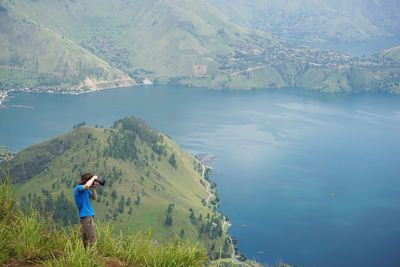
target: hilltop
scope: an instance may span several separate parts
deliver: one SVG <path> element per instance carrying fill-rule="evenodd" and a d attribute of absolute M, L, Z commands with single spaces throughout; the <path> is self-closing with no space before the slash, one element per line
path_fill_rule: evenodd
<path fill-rule="evenodd" d="M 326 92 L 374 91 L 400 92 L 399 77 L 400 63 L 389 63 L 378 57 L 358 58 L 332 51 L 323 51 L 306 46 L 297 45 L 284 41 L 265 29 L 257 29 L 231 19 L 219 9 L 216 1 L 194 0 L 107 1 L 103 0 L 76 1 L 64 0 L 57 1 L 47 0 L 24 1 L 16 0 L 3 0 L 0 5 L 0 19 L 2 30 L 0 36 L 1 45 L 0 64 L 1 74 L 0 78 L 2 90 L 13 88 L 57 92 L 79 92 L 100 88 L 124 86 L 152 82 L 158 84 L 175 84 L 219 89 L 223 88 L 234 89 L 281 88 L 295 87 Z M 244 7 L 240 12 L 246 13 Z"/>
<path fill-rule="evenodd" d="M 217 211 L 215 201 L 206 201 L 209 195 L 208 182 L 202 175 L 203 168 L 199 161 L 185 152 L 168 137 L 152 129 L 139 119 L 131 117 L 116 121 L 112 128 L 98 128 L 82 125 L 75 126 L 73 131 L 25 149 L 17 153 L 10 161 L 1 163 L 1 169 L 9 168 L 20 206 L 24 210 L 29 210 L 32 205 L 43 216 L 61 225 L 67 225 L 71 222 L 78 223 L 78 214 L 72 199 L 72 191 L 81 173 L 90 171 L 95 173 L 106 180 L 106 186 L 98 188 L 99 198 L 94 204 L 97 222 L 110 222 L 118 233 L 129 234 L 151 230 L 154 242 L 163 242 L 177 238 L 193 243 L 199 242 L 200 247 L 207 249 L 209 256 L 215 258 L 220 255 L 230 257 L 232 252 L 230 241 L 226 232 L 223 228 L 225 217 Z"/>

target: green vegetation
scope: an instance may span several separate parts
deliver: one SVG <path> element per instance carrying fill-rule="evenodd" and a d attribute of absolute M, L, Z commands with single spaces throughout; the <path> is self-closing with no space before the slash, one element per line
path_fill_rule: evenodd
<path fill-rule="evenodd" d="M 131 79 L 141 83 L 146 77 L 157 84 L 175 84 L 201 87 L 239 89 L 278 88 L 296 87 L 327 92 L 370 91 L 400 92 L 399 78 L 400 61 L 389 62 L 381 57 L 354 58 L 344 54 L 291 44 L 272 36 L 269 32 L 256 30 L 238 22 L 234 22 L 217 9 L 218 1 L 195 0 L 147 1 L 96 1 L 38 0 L 32 1 L 2 0 L 0 15 L 0 40 L 2 44 L 0 56 L 0 89 L 19 88 L 37 88 L 41 91 L 46 90 L 70 92 L 134 84 Z M 239 12 L 247 13 L 243 7 Z"/>
<path fill-rule="evenodd" d="M 5 181 L 0 184 L 0 264 L 17 262 L 39 264 L 45 266 L 104 266 L 113 262 L 112 266 L 188 266 L 204 266 L 208 260 L 204 250 L 180 240 L 176 240 L 162 244 L 155 244 L 151 234 L 138 234 L 126 236 L 117 236 L 108 224 L 101 224 L 97 226 L 98 241 L 92 248 L 85 249 L 82 242 L 79 227 L 73 227 L 61 228 L 43 219 L 33 210 L 26 214 L 17 207 L 10 183 L 10 178 L 6 177 Z"/>
<path fill-rule="evenodd" d="M 78 213 L 72 198 L 72 191 L 81 173 L 92 171 L 106 180 L 106 186 L 98 188 L 98 199 L 94 204 L 97 221 L 102 223 L 111 221 L 117 233 L 129 234 L 139 232 L 146 232 L 151 229 L 153 239 L 161 242 L 178 238 L 193 243 L 199 243 L 200 247 L 207 250 L 211 258 L 226 257 L 232 252 L 230 248 L 223 250 L 227 234 L 222 228 L 225 218 L 216 209 L 217 201 L 212 201 L 206 208 L 204 200 L 208 195 L 206 183 L 201 174 L 199 161 L 179 148 L 170 138 L 152 129 L 139 119 L 132 117 L 115 121 L 113 128 L 97 128 L 88 126 L 84 123 L 76 124 L 71 132 L 25 149 L 16 154 L 9 162 L 12 181 L 16 187 L 16 195 L 21 209 L 27 212 L 33 208 L 43 217 L 60 225 L 76 224 L 78 220 Z M 5 162 L 2 162 L 0 168 L 5 168 Z"/>

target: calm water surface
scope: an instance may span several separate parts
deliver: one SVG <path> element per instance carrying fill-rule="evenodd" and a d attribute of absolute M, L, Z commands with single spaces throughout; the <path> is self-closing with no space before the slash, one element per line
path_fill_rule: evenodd
<path fill-rule="evenodd" d="M 193 152 L 207 152 L 218 157 L 213 163 L 214 176 L 221 200 L 221 210 L 234 222 L 230 232 L 240 241 L 239 248 L 249 257 L 265 263 L 274 263 L 279 259 L 304 266 L 375 266 L 400 267 L 400 96 L 386 95 L 330 95 L 288 91 L 219 91 L 166 87 L 136 87 L 75 96 L 61 95 L 15 93 L 6 103 L 7 107 L 0 109 L 0 143 L 15 151 L 72 129 L 73 124 L 85 121 L 91 124 L 110 126 L 115 120 L 125 116 L 135 115 L 143 118 L 152 126 L 168 134 L 187 150 Z M 33 108 L 18 108 L 11 105 L 29 106 Z"/>

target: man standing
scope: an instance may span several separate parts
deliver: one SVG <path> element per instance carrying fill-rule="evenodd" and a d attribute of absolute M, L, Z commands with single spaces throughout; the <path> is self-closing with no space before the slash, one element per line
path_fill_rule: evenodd
<path fill-rule="evenodd" d="M 93 245 L 96 241 L 96 231 L 95 227 L 94 220 L 95 213 L 91 203 L 90 199 L 96 200 L 97 196 L 96 187 L 99 185 L 97 176 L 90 173 L 86 173 L 81 176 L 81 179 L 78 184 L 74 190 L 74 196 L 75 202 L 79 210 L 80 221 L 82 228 L 82 235 L 83 241 L 85 248 L 89 245 Z"/>

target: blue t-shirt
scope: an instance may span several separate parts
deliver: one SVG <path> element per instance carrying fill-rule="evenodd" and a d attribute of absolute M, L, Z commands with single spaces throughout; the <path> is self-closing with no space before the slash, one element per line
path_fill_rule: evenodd
<path fill-rule="evenodd" d="M 92 195 L 92 193 L 91 189 L 89 189 L 85 190 L 83 185 L 77 185 L 74 190 L 74 196 L 75 202 L 77 206 L 79 209 L 79 213 L 80 217 L 94 216 L 95 214 L 94 210 L 91 204 L 90 199 Z"/>

